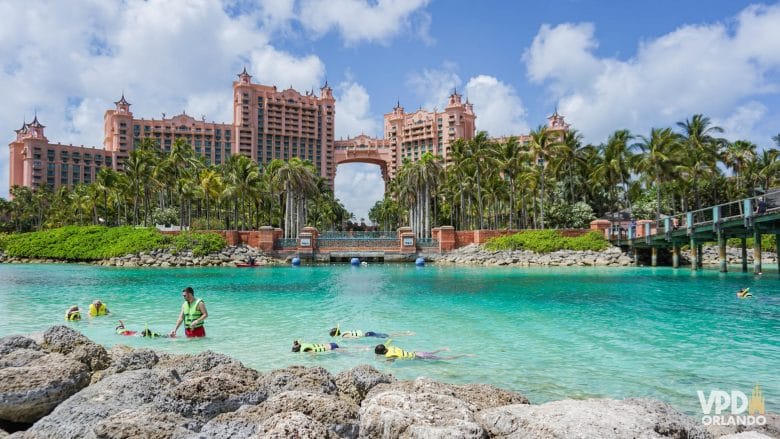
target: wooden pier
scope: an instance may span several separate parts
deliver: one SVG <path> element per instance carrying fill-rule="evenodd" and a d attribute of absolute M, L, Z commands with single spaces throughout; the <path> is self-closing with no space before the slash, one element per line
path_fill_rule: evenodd
<path fill-rule="evenodd" d="M 730 238 L 740 238 L 742 251 L 742 272 L 748 272 L 747 255 L 747 238 L 753 238 L 753 269 L 755 273 L 762 273 L 762 235 L 775 234 L 775 251 L 780 254 L 780 197 L 780 189 L 774 189 L 763 195 L 735 201 L 656 220 L 642 220 L 634 222 L 610 221 L 609 230 L 604 231 L 613 244 L 630 249 L 635 253 L 640 250 L 650 249 L 651 257 L 651 266 L 657 266 L 659 248 L 671 250 L 673 268 L 680 268 L 680 246 L 689 245 L 691 252 L 691 269 L 696 270 L 702 267 L 701 254 L 702 245 L 706 242 L 718 243 L 720 271 L 727 272 L 726 241 Z M 778 257 L 778 271 L 780 271 L 780 257 Z"/>

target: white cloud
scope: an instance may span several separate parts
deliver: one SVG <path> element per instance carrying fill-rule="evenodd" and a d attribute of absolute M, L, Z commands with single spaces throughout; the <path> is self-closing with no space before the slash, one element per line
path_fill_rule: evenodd
<path fill-rule="evenodd" d="M 441 111 L 446 105 L 449 95 L 462 83 L 460 78 L 455 72 L 457 66 L 453 63 L 446 61 L 440 69 L 424 69 L 420 72 L 412 73 L 407 79 L 407 84 L 423 102 L 421 107 L 430 111 L 437 107 Z M 406 111 L 414 111 L 417 109 L 406 106 Z"/>
<path fill-rule="evenodd" d="M 364 134 L 375 137 L 381 137 L 380 126 L 376 119 L 371 116 L 370 111 L 370 97 L 365 88 L 359 84 L 350 80 L 340 83 L 336 88 L 337 112 L 336 116 L 337 120 L 335 135 L 337 139 L 342 138 L 354 137 L 360 134 Z"/>
<path fill-rule="evenodd" d="M 529 132 L 529 126 L 525 119 L 526 112 L 521 100 L 514 88 L 493 77 L 485 75 L 480 75 L 470 79 L 466 86 L 466 93 L 468 98 L 474 105 L 474 110 L 477 115 L 476 125 L 478 130 L 487 132 L 492 136 L 517 135 Z"/>
<path fill-rule="evenodd" d="M 255 75 L 255 79 L 275 83 L 284 88 L 291 84 L 301 90 L 320 86 L 326 67 L 315 55 L 295 56 L 272 47 L 256 12 L 229 14 L 218 0 L 190 0 L 185 3 L 159 0 L 141 1 L 132 0 L 121 3 L 86 0 L 82 2 L 0 2 L 0 13 L 5 19 L 0 31 L 0 94 L 4 99 L 0 112 L 0 131 L 9 143 L 25 117 L 29 123 L 36 109 L 50 141 L 102 147 L 103 133 L 103 114 L 124 91 L 136 117 L 160 117 L 163 111 L 170 116 L 184 111 L 198 118 L 203 114 L 208 121 L 232 122 L 231 82 L 244 65 Z M 8 188 L 8 152 L 0 155 L 0 196 L 6 196 Z M 266 14 L 285 16 L 283 5 Z"/>
<path fill-rule="evenodd" d="M 732 29 L 721 23 L 681 27 L 661 37 L 641 42 L 635 56 L 629 59 L 599 58 L 593 53 L 597 45 L 594 26 L 587 24 L 563 24 L 553 27 L 546 25 L 542 27 L 524 56 L 530 81 L 548 84 L 552 99 L 559 102 L 559 111 L 592 142 L 602 142 L 615 129 L 628 128 L 639 134 L 645 134 L 653 126 L 670 126 L 696 113 L 702 113 L 716 120 L 733 121 L 735 129 L 748 126 L 745 116 L 756 118 L 749 126 L 758 126 L 759 119 L 765 115 L 749 102 L 759 96 L 778 91 L 776 71 L 780 65 L 780 6 L 750 6 L 739 14 Z M 767 133 L 757 131 L 743 132 L 754 142 L 765 145 Z"/>
<path fill-rule="evenodd" d="M 427 31 L 431 20 L 421 9 L 427 5 L 428 0 L 380 0 L 373 2 L 362 0 L 303 0 L 300 4 L 299 20 L 303 26 L 317 37 L 321 36 L 333 29 L 337 30 L 346 44 L 353 45 L 362 41 L 386 43 L 392 38 L 405 31 L 410 31 L 426 42 L 430 41 Z"/>
<path fill-rule="evenodd" d="M 339 199 L 349 211 L 353 213 L 358 222 L 363 217 L 368 224 L 368 212 L 373 205 L 384 197 L 384 184 L 379 166 L 375 165 L 359 163 L 351 163 L 338 166 L 335 179 L 335 197 Z"/>
<path fill-rule="evenodd" d="M 525 121 L 526 111 L 516 90 L 510 85 L 488 75 L 478 75 L 469 79 L 464 89 L 461 85 L 462 81 L 455 71 L 458 67 L 453 63 L 445 62 L 441 68 L 427 69 L 411 74 L 407 79 L 407 84 L 424 103 L 420 106 L 429 111 L 435 108 L 441 111 L 446 107 L 448 99 L 452 92 L 460 87 L 458 91 L 474 104 L 474 110 L 477 115 L 477 129 L 486 131 L 492 136 L 496 136 L 527 133 L 529 124 Z M 407 107 L 407 111 L 413 111 L 417 109 Z"/>
<path fill-rule="evenodd" d="M 325 67 L 321 60 L 316 55 L 311 55 L 299 58 L 267 46 L 253 51 L 251 72 L 255 76 L 254 80 L 261 83 L 277 85 L 279 89 L 286 89 L 290 86 L 302 92 L 313 87 L 318 90 L 324 81 Z"/>
<path fill-rule="evenodd" d="M 715 119 L 712 121 L 714 125 L 719 126 L 724 129 L 724 137 L 731 141 L 746 139 L 751 138 L 756 129 L 757 122 L 767 114 L 768 110 L 764 104 L 756 101 L 752 101 L 736 108 L 732 114 L 722 121 Z"/>

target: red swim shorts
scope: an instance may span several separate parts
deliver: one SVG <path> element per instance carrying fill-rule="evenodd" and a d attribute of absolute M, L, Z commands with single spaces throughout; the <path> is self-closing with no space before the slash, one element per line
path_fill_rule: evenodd
<path fill-rule="evenodd" d="M 206 335 L 204 326 L 201 326 L 193 329 L 187 328 L 185 328 L 185 333 L 186 337 L 190 338 L 197 337 L 205 337 Z"/>

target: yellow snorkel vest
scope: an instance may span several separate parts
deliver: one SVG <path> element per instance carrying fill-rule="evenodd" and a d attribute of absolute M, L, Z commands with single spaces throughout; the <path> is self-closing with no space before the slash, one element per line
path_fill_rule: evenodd
<path fill-rule="evenodd" d="M 300 343 L 301 348 L 299 352 L 324 352 L 327 350 L 325 344 L 302 343 Z"/>
<path fill-rule="evenodd" d="M 69 321 L 76 321 L 81 320 L 80 310 L 71 311 L 71 309 L 67 310 L 65 315 L 65 319 Z"/>
<path fill-rule="evenodd" d="M 101 303 L 99 307 L 95 307 L 95 305 L 90 303 L 89 308 L 89 315 L 94 317 L 97 316 L 103 316 L 107 314 L 107 308 L 105 304 Z"/>
<path fill-rule="evenodd" d="M 388 352 L 384 355 L 388 358 L 407 359 L 414 359 L 417 355 L 413 352 L 406 351 L 394 346 L 387 346 Z"/>

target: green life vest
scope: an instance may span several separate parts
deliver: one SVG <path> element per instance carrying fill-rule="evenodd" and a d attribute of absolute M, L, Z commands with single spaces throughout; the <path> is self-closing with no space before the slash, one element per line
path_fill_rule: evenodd
<path fill-rule="evenodd" d="M 199 309 L 199 304 L 204 301 L 201 299 L 197 299 L 191 304 L 185 300 L 182 306 L 182 312 L 184 316 L 184 320 L 185 328 L 189 328 L 193 329 L 202 326 L 204 322 L 200 321 L 194 326 L 191 323 L 203 316 Z"/>

